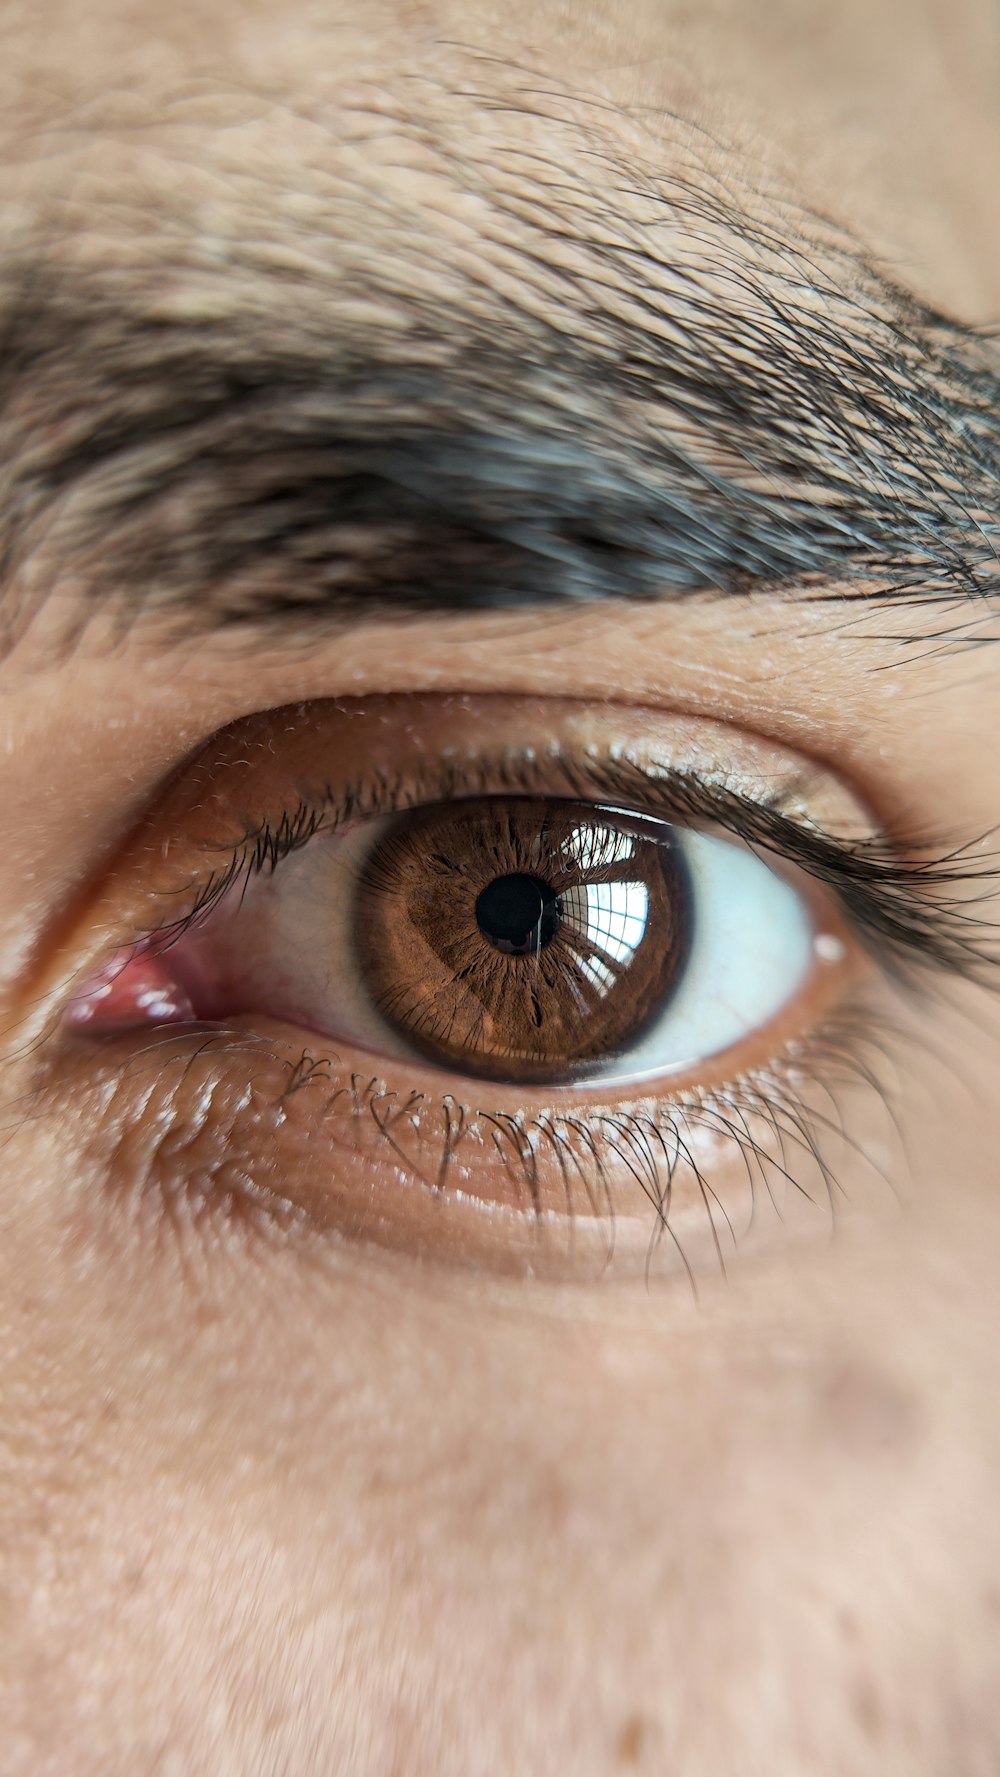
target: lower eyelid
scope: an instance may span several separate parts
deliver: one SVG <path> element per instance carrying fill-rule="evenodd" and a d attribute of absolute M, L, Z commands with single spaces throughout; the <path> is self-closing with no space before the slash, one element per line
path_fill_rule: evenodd
<path fill-rule="evenodd" d="M 142 1218 L 229 1238 L 234 1229 L 269 1239 L 279 1232 L 355 1242 L 432 1260 L 538 1277 L 684 1280 L 685 1286 L 725 1273 L 753 1252 L 830 1234 L 832 1173 L 809 1134 L 811 1088 L 809 1050 L 697 1098 L 601 1103 L 595 1098 L 563 1108 L 505 1109 L 498 1093 L 489 1106 L 406 1080 L 379 1078 L 359 1067 L 364 1059 L 304 1052 L 300 1032 L 247 1026 L 218 1030 L 180 1029 L 143 1042 L 132 1038 L 75 1047 L 49 1090 L 72 1095 L 84 1135 L 82 1169 L 104 1179 L 112 1205 L 143 1205 Z M 819 1035 L 825 1068 L 833 1045 L 849 1072 L 852 1037 L 823 1027 Z M 878 1100 L 860 1072 L 855 1091 Z"/>

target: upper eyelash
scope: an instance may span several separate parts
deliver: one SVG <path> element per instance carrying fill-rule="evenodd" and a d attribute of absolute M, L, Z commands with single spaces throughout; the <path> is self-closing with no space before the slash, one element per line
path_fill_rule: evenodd
<path fill-rule="evenodd" d="M 771 802 L 760 801 L 725 786 L 707 785 L 690 774 L 682 774 L 668 794 L 675 815 L 679 786 L 685 810 L 697 818 L 709 813 L 749 844 L 782 857 L 831 888 L 851 926 L 885 969 L 908 978 L 914 963 L 929 964 L 966 980 L 989 983 L 1000 965 L 1000 923 L 971 910 L 1000 895 L 1000 858 L 979 852 L 986 840 L 980 837 L 955 848 L 933 852 L 926 843 L 910 860 L 881 832 L 855 837 L 835 836 L 782 809 L 780 797 Z M 610 761 L 607 775 L 620 791 L 637 768 L 631 762 Z M 985 884 L 985 893 L 968 899 L 953 891 Z"/>
<path fill-rule="evenodd" d="M 908 982 L 923 966 L 978 983 L 992 983 L 1000 963 L 1000 924 L 979 912 L 983 902 L 1000 896 L 1000 857 L 982 853 L 983 838 L 935 854 L 926 843 L 909 860 L 883 832 L 854 837 L 836 836 L 785 810 L 798 785 L 766 801 L 685 770 L 644 769 L 637 761 L 615 757 L 581 763 L 554 752 L 541 761 L 533 754 L 440 763 L 434 775 L 414 786 L 377 771 L 339 792 L 327 785 L 320 795 L 248 827 L 235 843 L 226 843 L 227 861 L 190 885 L 190 906 L 146 933 L 142 941 L 165 950 L 237 885 L 277 866 L 319 833 L 334 831 L 348 821 L 399 812 L 429 802 L 551 791 L 551 773 L 559 773 L 562 795 L 625 806 L 633 813 L 677 823 L 679 817 L 716 823 L 755 848 L 783 858 L 826 885 L 835 895 L 852 930 L 885 971 Z M 983 893 L 970 895 L 960 892 L 979 885 Z"/>

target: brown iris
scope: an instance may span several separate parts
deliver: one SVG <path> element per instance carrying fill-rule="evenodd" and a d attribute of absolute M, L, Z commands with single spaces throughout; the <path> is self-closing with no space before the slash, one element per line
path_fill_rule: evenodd
<path fill-rule="evenodd" d="M 355 914 L 355 940 L 366 985 L 381 1015 L 412 1047 L 437 1062 L 484 1076 L 528 1083 L 562 1080 L 590 1072 L 631 1048 L 661 1011 L 683 974 L 692 932 L 687 868 L 668 827 L 602 808 L 563 800 L 496 797 L 427 807 L 399 817 L 377 843 L 362 872 Z"/>

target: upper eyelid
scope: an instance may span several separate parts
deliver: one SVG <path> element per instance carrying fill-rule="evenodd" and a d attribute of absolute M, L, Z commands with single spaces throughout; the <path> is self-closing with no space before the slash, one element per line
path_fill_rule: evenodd
<path fill-rule="evenodd" d="M 386 776 L 336 792 L 332 786 L 282 812 L 276 826 L 267 818 L 235 840 L 210 848 L 227 852 L 227 862 L 190 883 L 191 905 L 182 916 L 169 917 L 143 935 L 143 939 L 166 945 L 240 880 L 271 867 L 324 830 L 334 830 L 347 819 L 364 818 L 453 796 L 559 793 L 613 803 L 678 824 L 712 821 L 756 848 L 798 866 L 833 891 L 846 918 L 883 968 L 901 978 L 920 963 L 963 978 L 993 983 L 1000 973 L 1000 926 L 971 912 L 963 889 L 986 883 L 992 895 L 1000 896 L 1000 862 L 975 855 L 980 842 L 934 852 L 925 841 L 918 855 L 907 856 L 882 832 L 852 837 L 832 834 L 788 810 L 802 801 L 796 779 L 765 799 L 687 771 L 620 758 L 576 760 L 508 754 L 500 761 L 486 757 L 476 762 L 480 782 L 469 784 L 469 764 L 448 767 L 412 784 L 404 802 L 393 801 L 400 791 Z M 562 789 L 552 792 L 553 771 L 562 773 Z"/>

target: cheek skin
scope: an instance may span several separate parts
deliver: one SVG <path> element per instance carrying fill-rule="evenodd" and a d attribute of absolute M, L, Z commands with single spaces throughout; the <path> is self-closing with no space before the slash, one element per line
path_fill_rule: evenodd
<path fill-rule="evenodd" d="M 52 1767 L 102 1777 L 173 1764 L 180 1771 L 250 1770 L 329 1771 L 571 1770 L 592 1777 L 620 1768 L 716 1777 L 736 1764 L 774 1776 L 993 1773 L 1000 1747 L 997 1713 L 996 1389 L 995 1281 L 1000 1215 L 983 1166 L 982 1130 L 957 1122 L 936 1203 L 884 1234 L 744 1272 L 693 1301 L 470 1278 L 338 1244 L 256 1239 L 141 1208 L 112 1219 L 100 1192 L 53 1147 L 43 1190 L 7 1194 L 0 1250 L 7 1467 L 0 1479 L 0 1539 L 12 1619 L 0 1714 L 11 1727 L 13 1777 Z M 7 1150 L 8 1179 L 35 1177 L 42 1151 L 27 1125 Z"/>
<path fill-rule="evenodd" d="M 278 1770 L 544 1770 L 678 1769 L 702 1777 L 735 1767 L 777 1773 L 980 1772 L 995 1769 L 996 1601 L 982 1577 L 1000 1569 L 994 1510 L 996 1343 L 966 1304 L 991 1301 L 984 1237 L 955 1217 L 933 1253 L 918 1239 L 846 1248 L 788 1274 L 779 1268 L 703 1303 L 604 1302 L 599 1320 L 574 1294 L 427 1274 L 346 1251 L 226 1250 L 179 1226 L 110 1243 L 103 1228 L 61 1250 L 59 1216 L 52 1214 L 32 1269 L 3 1258 L 15 1459 L 0 1509 L 9 1596 L 21 1630 L 4 1676 L 18 1777 L 79 1746 L 74 1773 L 152 1770 L 169 1754 L 178 1770 L 260 1769 L 262 1747 Z"/>

